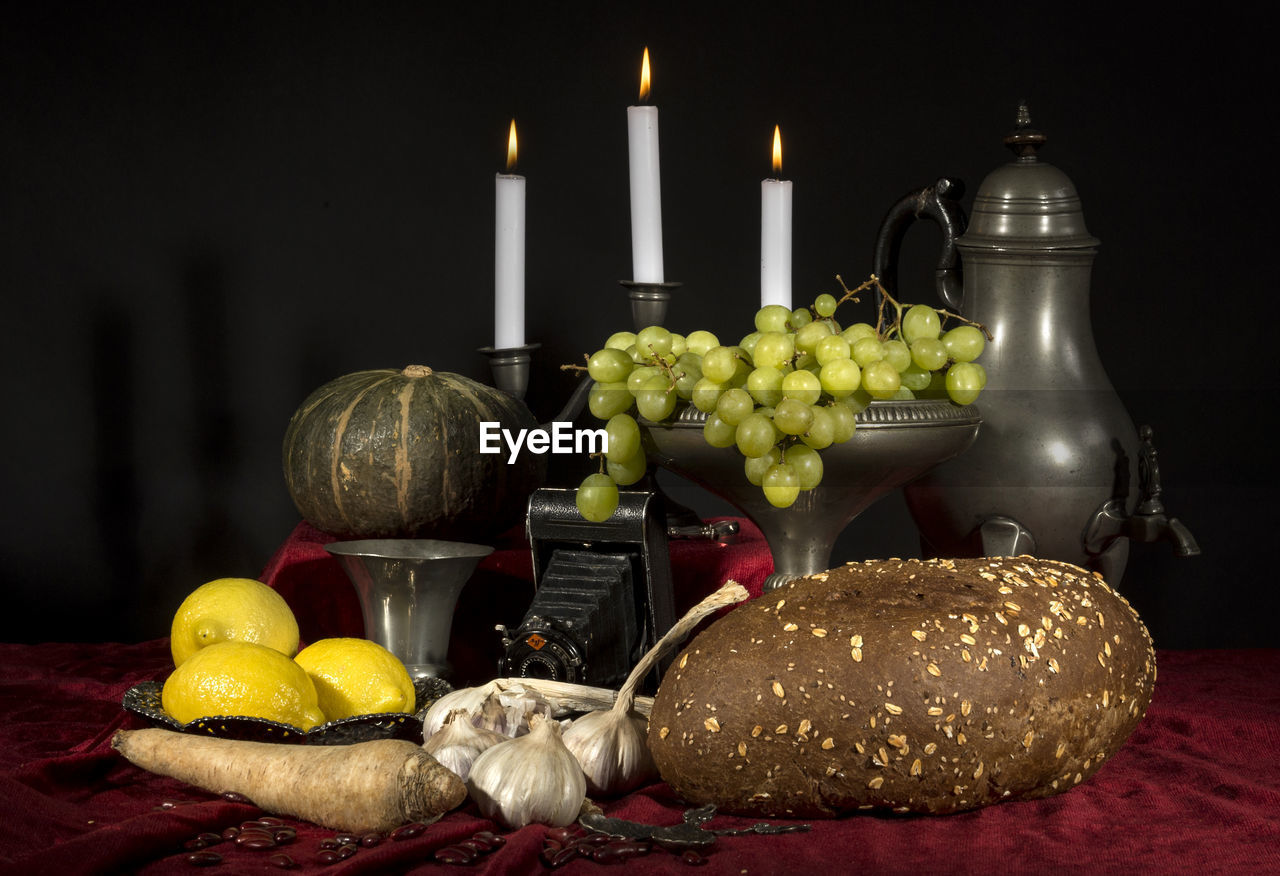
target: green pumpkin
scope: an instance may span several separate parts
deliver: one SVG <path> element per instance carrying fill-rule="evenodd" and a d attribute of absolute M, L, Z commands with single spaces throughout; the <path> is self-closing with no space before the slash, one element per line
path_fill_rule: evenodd
<path fill-rule="evenodd" d="M 411 365 L 403 370 L 369 370 L 342 376 L 315 390 L 294 413 L 283 440 L 283 464 L 287 488 L 301 516 L 318 529 L 345 539 L 424 537 L 481 542 L 511 527 L 524 517 L 528 496 L 541 485 L 545 474 L 545 457 L 523 452 L 511 463 L 507 453 L 480 454 L 480 423 L 493 422 L 513 431 L 538 425 L 526 406 L 518 399 L 465 377 Z"/>

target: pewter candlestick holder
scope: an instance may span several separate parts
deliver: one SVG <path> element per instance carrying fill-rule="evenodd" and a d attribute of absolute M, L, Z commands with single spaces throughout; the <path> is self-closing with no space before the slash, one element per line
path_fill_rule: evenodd
<path fill-rule="evenodd" d="M 523 400 L 529 384 L 531 365 L 531 353 L 541 346 L 535 343 L 505 348 L 483 347 L 477 351 L 489 357 L 491 371 L 497 388 L 518 399 Z"/>
<path fill-rule="evenodd" d="M 619 282 L 628 291 L 634 328 L 637 332 L 646 327 L 663 324 L 672 292 L 682 284 L 678 282 L 643 282 L 631 280 Z"/>

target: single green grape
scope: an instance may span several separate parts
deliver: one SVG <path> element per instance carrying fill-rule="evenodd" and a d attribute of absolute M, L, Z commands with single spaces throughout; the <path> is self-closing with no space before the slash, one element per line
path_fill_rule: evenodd
<path fill-rule="evenodd" d="M 757 331 L 752 331 L 743 337 L 739 342 L 738 346 L 749 356 L 754 360 L 755 350 L 755 346 L 759 339 L 762 333 Z"/>
<path fill-rule="evenodd" d="M 979 357 L 985 346 L 985 338 L 981 330 L 971 325 L 960 325 L 944 333 L 941 339 L 945 346 L 949 357 L 957 362 L 970 362 Z"/>
<path fill-rule="evenodd" d="M 784 397 L 798 400 L 807 405 L 815 404 L 820 397 L 822 389 L 821 381 L 818 375 L 806 370 L 797 370 L 783 376 L 782 393 Z"/>
<path fill-rule="evenodd" d="M 859 322 L 849 326 L 842 330 L 840 334 L 848 341 L 851 347 L 864 338 L 871 338 L 879 340 L 878 334 L 875 328 L 868 324 L 863 322 Z"/>
<path fill-rule="evenodd" d="M 789 321 L 791 329 L 795 331 L 809 324 L 813 321 L 813 316 L 807 308 L 796 308 L 791 314 Z"/>
<path fill-rule="evenodd" d="M 846 358 L 833 360 L 823 365 L 819 373 L 819 379 L 822 390 L 837 399 L 843 398 L 849 395 L 859 388 L 861 381 L 861 368 L 851 359 Z"/>
<path fill-rule="evenodd" d="M 900 373 L 908 368 L 912 362 L 912 357 L 910 349 L 906 343 L 898 339 L 883 341 L 882 348 L 884 360 L 888 362 Z"/>
<path fill-rule="evenodd" d="M 703 429 L 704 440 L 712 447 L 723 448 L 734 446 L 736 439 L 736 428 L 724 422 L 714 411 L 706 417 Z"/>
<path fill-rule="evenodd" d="M 782 399 L 782 386 L 784 375 L 780 370 L 770 367 L 756 367 L 748 376 L 745 387 L 752 397 L 759 405 L 774 406 Z"/>
<path fill-rule="evenodd" d="M 736 370 L 737 364 L 736 347 L 716 346 L 707 351 L 702 358 L 702 373 L 704 377 L 716 383 L 726 383 L 732 378 Z"/>
<path fill-rule="evenodd" d="M 965 405 L 972 404 L 978 397 L 981 392 L 983 383 L 983 373 L 978 366 L 970 362 L 956 362 L 947 370 L 945 382 L 947 394 L 955 404 Z"/>
<path fill-rule="evenodd" d="M 740 452 L 746 457 L 756 457 L 764 455 L 778 441 L 778 434 L 773 421 L 758 411 L 749 415 L 736 427 L 735 442 Z"/>
<path fill-rule="evenodd" d="M 586 477 L 578 487 L 575 497 L 575 503 L 583 517 L 592 522 L 602 522 L 610 518 L 618 507 L 619 499 L 618 485 L 605 473 L 594 473 Z"/>
<path fill-rule="evenodd" d="M 604 345 L 605 348 L 617 349 L 625 351 L 635 344 L 636 336 L 634 332 L 626 331 L 620 331 L 613 334 L 607 339 Z"/>
<path fill-rule="evenodd" d="M 687 342 L 685 336 L 676 332 L 670 332 L 671 342 L 671 346 L 670 353 L 677 358 L 682 355 L 687 351 Z"/>
<path fill-rule="evenodd" d="M 835 313 L 838 305 L 837 299 L 829 293 L 822 293 L 816 297 L 813 306 L 814 310 L 820 317 L 829 318 Z"/>
<path fill-rule="evenodd" d="M 905 341 L 909 344 L 920 338 L 938 339 L 941 328 L 941 321 L 937 312 L 934 308 L 921 304 L 911 306 L 903 316 L 901 325 L 902 335 Z"/>
<path fill-rule="evenodd" d="M 727 390 L 719 397 L 716 407 L 716 412 L 724 422 L 735 427 L 755 410 L 755 400 L 746 389 L 734 387 Z"/>
<path fill-rule="evenodd" d="M 646 358 L 653 357 L 660 357 L 672 352 L 673 337 L 670 331 L 662 326 L 649 326 L 636 333 L 636 346 Z"/>
<path fill-rule="evenodd" d="M 882 399 L 889 399 L 894 397 L 901 385 L 901 381 L 899 373 L 888 360 L 879 360 L 870 364 L 863 369 L 862 376 L 862 386 L 873 398 Z"/>
<path fill-rule="evenodd" d="M 772 419 L 773 425 L 782 433 L 786 435 L 801 435 L 807 431 L 813 422 L 813 407 L 809 403 L 793 398 L 785 398 L 775 407 Z"/>
<path fill-rule="evenodd" d="M 634 456 L 640 452 L 641 436 L 639 427 L 635 419 L 627 413 L 615 414 L 608 420 L 605 427 L 607 441 L 606 460 L 613 462 L 620 462 Z"/>
<path fill-rule="evenodd" d="M 617 462 L 606 460 L 606 469 L 609 476 L 620 486 L 627 486 L 637 483 L 645 474 L 647 470 L 647 460 L 644 452 L 638 452 L 633 457 Z"/>
<path fill-rule="evenodd" d="M 757 367 L 766 367 L 781 368 L 788 364 L 796 352 L 794 335 L 783 332 L 766 331 L 761 333 L 756 342 L 752 355 L 753 364 Z"/>
<path fill-rule="evenodd" d="M 704 330 L 696 330 L 686 335 L 686 343 L 687 351 L 696 354 L 701 357 L 709 350 L 721 344 L 714 333 Z"/>
<path fill-rule="evenodd" d="M 815 358 L 820 365 L 824 365 L 831 361 L 838 359 L 849 359 L 851 354 L 851 347 L 847 340 L 839 334 L 825 336 L 818 341 L 813 351 Z"/>
<path fill-rule="evenodd" d="M 787 330 L 787 326 L 792 314 L 791 309 L 779 304 L 772 304 L 761 307 L 754 316 L 754 325 L 756 330 L 762 332 L 776 331 L 783 332 Z"/>
<path fill-rule="evenodd" d="M 794 336 L 794 345 L 796 349 L 804 352 L 813 353 L 821 339 L 832 336 L 831 324 L 823 319 L 810 322 L 797 330 Z"/>
<path fill-rule="evenodd" d="M 856 430 L 856 412 L 847 403 L 837 402 L 826 406 L 828 415 L 832 422 L 832 444 L 841 444 L 852 438 Z"/>
<path fill-rule="evenodd" d="M 619 382 L 603 384 L 596 383 L 589 392 L 588 399 L 588 408 L 592 415 L 601 420 L 606 421 L 615 415 L 629 411 L 633 407 L 634 399 L 625 382 Z"/>
<path fill-rule="evenodd" d="M 749 483 L 757 487 L 761 486 L 763 478 L 769 467 L 782 461 L 782 450 L 774 445 L 765 455 L 758 457 L 748 457 L 744 459 L 744 472 Z"/>
<path fill-rule="evenodd" d="M 821 482 L 823 474 L 823 463 L 821 455 L 818 450 L 805 444 L 796 444 L 789 447 L 783 455 L 783 462 L 794 469 L 797 475 L 799 490 L 811 490 L 818 486 Z"/>
<path fill-rule="evenodd" d="M 908 368 L 900 373 L 902 386 L 914 392 L 919 392 L 927 389 L 932 381 L 932 372 L 922 368 L 913 361 Z"/>
<path fill-rule="evenodd" d="M 635 393 L 636 407 L 641 416 L 653 422 L 659 422 L 664 420 L 672 414 L 678 401 L 678 397 L 674 389 L 651 387 L 646 387 Z"/>
<path fill-rule="evenodd" d="M 587 368 L 588 375 L 594 380 L 600 383 L 610 383 L 625 380 L 634 368 L 635 364 L 629 355 L 623 350 L 606 347 L 589 356 Z"/>
<path fill-rule="evenodd" d="M 794 503 L 800 492 L 799 477 L 793 466 L 782 462 L 769 467 L 763 476 L 761 486 L 766 499 L 771 505 L 781 508 L 789 507 Z"/>
<path fill-rule="evenodd" d="M 803 444 L 816 450 L 824 449 L 834 443 L 835 433 L 835 423 L 828 406 L 824 405 L 811 405 L 810 409 L 812 414 L 812 420 L 808 429 L 800 436 Z"/>
<path fill-rule="evenodd" d="M 910 343 L 912 361 L 921 369 L 927 371 L 935 371 L 944 367 L 948 358 L 946 347 L 939 338 L 918 338 Z"/>
<path fill-rule="evenodd" d="M 874 362 L 883 360 L 884 356 L 883 344 L 876 337 L 863 337 L 851 343 L 851 357 L 862 369 Z"/>

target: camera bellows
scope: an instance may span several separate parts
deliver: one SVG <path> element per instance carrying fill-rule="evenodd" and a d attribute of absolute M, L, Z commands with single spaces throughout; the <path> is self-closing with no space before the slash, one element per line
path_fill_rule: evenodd
<path fill-rule="evenodd" d="M 531 604 L 517 631 L 504 637 L 505 652 L 502 668 L 506 675 L 617 687 L 638 658 L 644 635 L 633 572 L 633 559 L 629 554 L 558 549 L 553 552 Z"/>

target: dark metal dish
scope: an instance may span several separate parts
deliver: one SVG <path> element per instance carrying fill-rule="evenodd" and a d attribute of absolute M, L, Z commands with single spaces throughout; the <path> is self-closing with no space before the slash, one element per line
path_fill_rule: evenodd
<path fill-rule="evenodd" d="M 348 744 L 375 739 L 394 738 L 422 743 L 422 716 L 432 703 L 452 689 L 448 683 L 438 678 L 425 677 L 414 680 L 418 713 L 389 713 L 355 716 L 328 722 L 306 731 L 292 725 L 260 718 L 240 716 L 208 716 L 182 724 L 164 711 L 161 699 L 163 683 L 154 681 L 139 683 L 125 692 L 122 703 L 124 710 L 141 717 L 155 725 L 181 732 L 232 739 L 293 744 L 327 745 Z"/>

